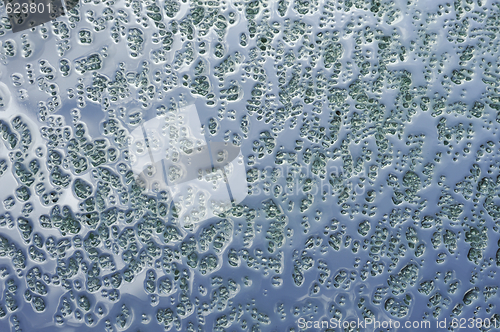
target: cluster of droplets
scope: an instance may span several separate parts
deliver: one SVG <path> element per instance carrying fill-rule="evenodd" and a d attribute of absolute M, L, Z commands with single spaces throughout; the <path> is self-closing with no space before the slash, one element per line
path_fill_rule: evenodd
<path fill-rule="evenodd" d="M 354 308 L 358 317 L 432 320 L 447 317 L 486 317 L 499 319 L 495 267 L 500 265 L 497 243 L 500 191 L 498 125 L 500 118 L 498 43 L 494 37 L 499 21 L 498 4 L 467 0 L 422 7 L 412 0 L 404 7 L 393 1 L 266 1 L 125 1 L 124 7 L 111 1 L 85 1 L 71 9 L 66 17 L 11 37 L 9 21 L 2 19 L 0 61 L 8 65 L 22 58 L 26 70 L 6 77 L 12 95 L 0 85 L 0 111 L 5 111 L 11 98 L 22 104 L 40 96 L 36 109 L 45 146 L 33 146 L 33 129 L 22 115 L 1 118 L 0 180 L 16 183 L 2 199 L 0 257 L 10 261 L 0 268 L 0 279 L 5 285 L 0 306 L 0 324 L 5 319 L 16 331 L 25 324 L 18 312 L 29 304 L 34 312 L 52 315 L 56 325 L 80 324 L 109 331 L 156 326 L 181 330 L 271 330 L 276 324 L 288 331 L 297 331 L 296 319 L 342 318 Z M 245 154 L 249 202 L 229 208 L 192 188 L 173 205 L 167 191 L 145 192 L 131 167 L 136 155 L 158 150 L 164 140 L 174 147 L 163 157 L 175 163 L 181 156 L 192 154 L 199 145 L 179 118 L 180 94 L 194 98 L 204 107 L 201 116 L 208 137 L 239 145 Z M 144 122 L 150 110 L 165 123 L 157 135 L 130 148 L 130 133 Z M 104 118 L 98 128 L 103 137 L 91 137 L 85 118 L 86 107 L 99 107 Z M 137 306 L 125 296 L 128 285 L 138 280 L 147 305 Z M 202 170 L 197 179 L 218 186 L 224 185 L 221 170 Z M 194 227 L 209 207 L 220 216 Z M 173 182 L 183 174 L 179 167 L 169 167 L 167 177 Z M 46 39 L 48 52 L 41 57 L 37 38 Z M 183 221 L 179 224 L 180 213 L 197 205 Z M 115 61 L 111 55 L 121 52 L 128 58 Z M 64 294 L 53 300 L 54 288 L 62 289 Z M 126 105 L 130 97 L 137 98 L 137 105 Z M 264 296 L 254 299 L 257 286 Z M 66 200 L 68 196 L 79 202 L 73 206 Z M 278 300 L 270 306 L 265 296 Z"/>

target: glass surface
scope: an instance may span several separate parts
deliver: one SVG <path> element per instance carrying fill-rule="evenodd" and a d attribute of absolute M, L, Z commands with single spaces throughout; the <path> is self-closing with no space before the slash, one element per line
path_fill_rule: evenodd
<path fill-rule="evenodd" d="M 417 1 L 375 0 L 304 1 L 300 0 L 189 1 L 185 0 L 86 0 L 82 1 L 6 0 L 0 6 L 0 331 L 48 332 L 115 331 L 280 331 L 499 331 L 500 240 L 500 63 L 499 50 L 500 4 L 492 0 Z M 53 4 L 53 14 L 45 12 Z"/>

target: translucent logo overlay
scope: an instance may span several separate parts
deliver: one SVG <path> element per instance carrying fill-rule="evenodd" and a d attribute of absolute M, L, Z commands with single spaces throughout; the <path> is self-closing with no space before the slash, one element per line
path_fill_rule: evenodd
<path fill-rule="evenodd" d="M 170 112 L 163 116 L 158 116 L 143 123 L 132 131 L 129 146 L 131 165 L 138 182 L 145 190 L 154 192 L 167 191 L 171 197 L 175 214 L 182 225 L 194 224 L 221 214 L 240 202 L 248 195 L 248 187 L 245 168 L 240 148 L 226 142 L 207 142 L 195 106 L 191 105 L 180 109 L 176 112 Z"/>
<path fill-rule="evenodd" d="M 76 0 L 68 0 L 64 1 L 64 7 L 62 0 L 4 0 L 5 7 L 14 33 L 32 28 L 55 19 L 60 16 L 65 15 L 65 11 L 69 11 L 75 7 L 79 2 Z"/>

